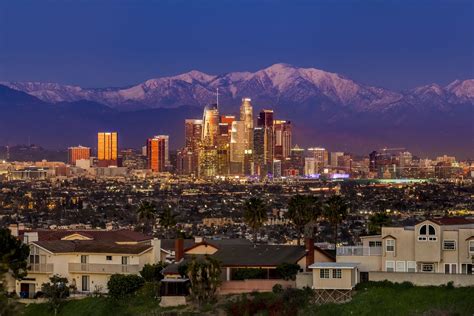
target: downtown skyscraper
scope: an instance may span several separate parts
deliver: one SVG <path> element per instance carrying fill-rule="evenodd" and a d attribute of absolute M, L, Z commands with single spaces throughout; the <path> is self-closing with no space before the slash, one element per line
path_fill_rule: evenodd
<path fill-rule="evenodd" d="M 118 136 L 117 132 L 99 132 L 98 135 L 97 147 L 97 151 L 98 165 L 101 167 L 118 166 Z"/>
<path fill-rule="evenodd" d="M 166 171 L 167 165 L 167 161 L 169 141 L 169 135 L 159 135 L 152 138 L 147 139 L 146 147 L 147 159 L 147 164 L 148 168 L 155 172 L 162 172 Z"/>

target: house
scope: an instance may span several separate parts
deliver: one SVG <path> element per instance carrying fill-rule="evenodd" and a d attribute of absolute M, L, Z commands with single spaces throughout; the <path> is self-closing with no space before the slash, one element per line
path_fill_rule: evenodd
<path fill-rule="evenodd" d="M 310 239 L 306 240 L 305 246 L 282 245 L 252 244 L 246 240 L 236 239 L 214 241 L 210 240 L 201 240 L 184 249 L 185 241 L 177 239 L 175 253 L 176 263 L 166 267 L 163 272 L 167 280 L 180 279 L 179 270 L 179 265 L 183 264 L 194 256 L 208 255 L 220 262 L 222 270 L 222 283 L 219 290 L 220 294 L 239 293 L 258 291 L 271 291 L 274 284 L 281 284 L 286 287 L 295 287 L 295 281 L 282 279 L 277 270 L 278 266 L 284 263 L 299 265 L 301 271 L 305 271 L 316 259 L 321 262 L 333 262 L 335 259 L 333 255 L 326 251 L 314 246 L 314 242 Z M 251 269 L 258 272 L 258 279 L 242 279 L 242 271 Z"/>
<path fill-rule="evenodd" d="M 360 272 L 360 280 L 387 280 L 397 282 L 409 281 L 419 285 L 440 285 L 451 281 L 457 286 L 474 285 L 474 220 L 466 218 L 450 217 L 446 218 L 435 218 L 422 221 L 413 226 L 403 227 L 383 227 L 380 235 L 361 238 L 362 245 L 349 247 L 338 247 L 336 262 L 346 262 L 359 263 L 358 268 Z"/>
<path fill-rule="evenodd" d="M 60 230 L 40 230 L 36 231 L 19 231 L 17 236 L 30 246 L 28 273 L 26 277 L 21 280 L 14 280 L 14 285 L 9 284 L 9 290 L 18 293 L 25 298 L 32 298 L 40 290 L 43 283 L 49 282 L 49 278 L 54 275 L 59 275 L 68 279 L 70 285 L 74 286 L 78 293 L 107 292 L 107 283 L 111 275 L 118 273 L 125 274 L 138 274 L 145 264 L 152 264 L 164 260 L 164 254 L 158 239 L 153 239 L 137 232 L 122 230 L 113 231 L 97 230 L 64 231 Z"/>

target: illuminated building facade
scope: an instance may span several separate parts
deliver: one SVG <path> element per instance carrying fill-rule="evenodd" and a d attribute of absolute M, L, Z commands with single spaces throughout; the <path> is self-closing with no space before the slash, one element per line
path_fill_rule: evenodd
<path fill-rule="evenodd" d="M 290 121 L 280 120 L 274 120 L 274 158 L 283 161 L 290 157 L 290 151 L 292 147 L 292 127 Z"/>
<path fill-rule="evenodd" d="M 160 135 L 152 138 L 147 139 L 147 145 L 146 143 L 147 151 L 147 164 L 148 168 L 155 172 L 162 172 L 166 171 L 166 142 L 169 138 L 165 135 Z"/>
<path fill-rule="evenodd" d="M 117 166 L 118 150 L 118 136 L 117 132 L 98 132 L 98 141 L 97 152 L 98 164 L 100 167 Z"/>
<path fill-rule="evenodd" d="M 202 120 L 192 119 L 185 119 L 185 151 L 182 151 L 180 158 L 186 157 L 187 163 L 182 165 L 187 168 L 182 169 L 183 174 L 191 174 L 198 175 L 199 153 L 201 143 L 203 122 Z M 191 159 L 190 161 L 187 159 Z"/>
<path fill-rule="evenodd" d="M 217 104 L 205 106 L 203 117 L 203 122 L 201 142 L 199 153 L 199 157 L 198 172 L 200 176 L 209 177 L 217 175 L 218 167 L 218 159 L 217 142 L 219 127 L 219 114 Z"/>
<path fill-rule="evenodd" d="M 73 165 L 75 165 L 77 160 L 86 159 L 86 160 L 90 159 L 90 153 L 91 151 L 89 147 L 80 146 L 77 146 L 73 147 L 69 147 L 68 150 L 68 164 Z"/>

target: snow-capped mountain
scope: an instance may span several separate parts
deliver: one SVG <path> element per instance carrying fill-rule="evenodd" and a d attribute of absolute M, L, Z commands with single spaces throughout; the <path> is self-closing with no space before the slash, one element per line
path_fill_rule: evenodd
<path fill-rule="evenodd" d="M 474 80 L 456 81 L 444 87 L 434 84 L 417 88 L 404 93 L 394 92 L 386 89 L 363 85 L 341 75 L 313 68 L 300 68 L 285 64 L 277 64 L 255 72 L 234 72 L 221 75 L 211 75 L 195 70 L 174 76 L 151 79 L 134 86 L 123 88 L 89 89 L 76 86 L 34 82 L 0 82 L 0 84 L 29 94 L 49 103 L 69 102 L 85 100 L 101 103 L 114 108 L 129 110 L 147 108 L 174 108 L 185 105 L 200 106 L 215 101 L 217 87 L 223 104 L 237 105 L 241 98 L 247 96 L 270 107 L 277 108 L 290 105 L 350 108 L 355 111 L 382 111 L 403 105 L 413 105 L 418 108 L 419 103 L 433 103 L 445 108 L 457 103 L 474 103 Z"/>

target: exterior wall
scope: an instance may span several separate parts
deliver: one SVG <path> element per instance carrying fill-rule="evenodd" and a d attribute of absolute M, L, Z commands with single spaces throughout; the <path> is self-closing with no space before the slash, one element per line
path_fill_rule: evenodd
<path fill-rule="evenodd" d="M 360 238 L 362 242 L 363 247 L 370 247 L 369 243 L 372 241 L 377 241 L 381 242 L 382 240 L 381 235 L 376 235 L 372 236 L 365 236 Z"/>
<path fill-rule="evenodd" d="M 271 292 L 274 285 L 281 284 L 285 288 L 292 287 L 292 288 L 296 287 L 296 281 L 275 280 L 259 279 L 255 279 L 253 280 L 231 281 L 223 281 L 218 291 L 220 295 L 228 294 L 249 293 L 254 291 L 263 292 Z"/>
<path fill-rule="evenodd" d="M 296 276 L 296 287 L 300 289 L 305 287 L 309 287 L 312 288 L 313 286 L 313 273 L 311 272 L 305 272 L 303 273 L 298 273 Z"/>
<path fill-rule="evenodd" d="M 415 226 L 414 234 L 415 254 L 415 260 L 419 262 L 439 262 L 441 259 L 441 250 L 442 234 L 441 227 L 429 221 L 425 221 Z M 418 241 L 419 231 L 420 227 L 426 224 L 432 225 L 435 229 L 437 240 L 435 241 Z"/>
<path fill-rule="evenodd" d="M 386 261 L 394 261 L 396 266 L 396 261 L 404 261 L 406 266 L 406 261 L 415 261 L 414 235 L 414 231 L 398 227 L 383 227 L 382 230 L 383 243 L 382 256 L 382 265 L 381 270 L 386 271 Z M 395 239 L 395 252 L 387 252 L 386 250 L 387 240 L 391 239 Z M 391 236 L 395 238 L 389 237 Z"/>
<path fill-rule="evenodd" d="M 382 271 L 382 256 L 337 256 L 337 262 L 348 262 L 352 263 L 354 262 L 359 263 L 358 267 L 360 271 L 364 272 L 373 271 Z"/>
<path fill-rule="evenodd" d="M 200 245 L 188 250 L 185 252 L 186 254 L 197 255 L 203 255 L 207 254 L 211 255 L 217 252 L 217 248 L 214 247 L 209 245 L 203 244 L 205 245 Z"/>
<path fill-rule="evenodd" d="M 333 268 L 329 268 L 329 279 L 320 279 L 320 268 L 314 268 L 313 271 L 313 289 L 352 289 L 355 285 L 356 278 L 352 275 L 356 273 L 356 269 L 349 269 L 345 268 L 341 269 L 341 278 L 332 278 L 332 272 Z"/>
<path fill-rule="evenodd" d="M 406 282 L 411 282 L 415 285 L 420 286 L 437 286 L 446 284 L 449 282 L 454 282 L 454 286 L 474 286 L 474 275 L 451 274 L 431 273 L 410 273 L 374 272 L 369 272 L 369 281 L 382 281 L 386 280 L 399 283 Z"/>

